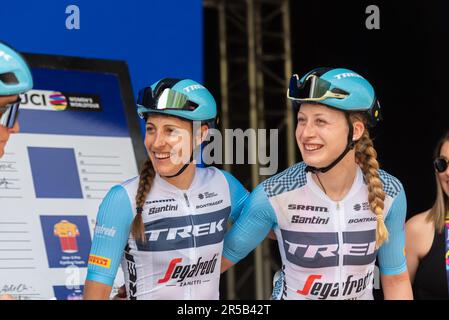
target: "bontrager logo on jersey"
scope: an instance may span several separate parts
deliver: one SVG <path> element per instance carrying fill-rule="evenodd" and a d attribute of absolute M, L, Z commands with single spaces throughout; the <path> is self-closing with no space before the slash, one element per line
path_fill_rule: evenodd
<path fill-rule="evenodd" d="M 203 257 L 199 257 L 197 262 L 195 264 L 181 265 L 177 265 L 183 262 L 183 258 L 176 258 L 171 260 L 163 278 L 158 280 L 158 284 L 165 283 L 172 279 L 176 279 L 179 283 L 186 279 L 196 277 L 199 275 L 203 276 L 214 272 L 218 258 L 218 254 L 214 254 L 211 260 L 203 261 Z"/>
<path fill-rule="evenodd" d="M 147 215 L 155 214 L 168 211 L 177 211 L 178 209 L 178 205 L 167 204 L 167 205 L 160 207 L 151 207 L 148 211 Z"/>
<path fill-rule="evenodd" d="M 196 206 L 196 209 L 199 209 L 212 206 L 218 205 L 224 202 L 222 201 L 224 200 L 219 200 L 217 201 L 208 203 L 199 205 Z"/>
<path fill-rule="evenodd" d="M 289 204 L 288 206 L 288 210 L 300 210 L 305 211 L 322 212 L 329 212 L 328 208 L 326 207 L 315 206 L 298 204 Z"/>
<path fill-rule="evenodd" d="M 194 247 L 199 247 L 222 242 L 226 228 L 226 222 L 230 213 L 230 207 L 226 208 L 210 213 L 172 217 L 166 217 L 154 220 L 145 224 L 145 230 L 146 242 L 137 242 L 138 249 L 142 251 L 165 251 L 176 250 Z"/>
<path fill-rule="evenodd" d="M 376 256 L 376 250 L 375 229 L 366 231 L 348 232 L 343 232 L 343 246 L 339 248 L 338 233 L 316 233 L 298 232 L 281 229 L 282 237 L 284 241 L 284 249 L 287 260 L 296 265 L 307 268 L 313 268 L 334 267 L 339 265 L 339 261 L 340 255 L 343 256 L 343 265 L 367 265 L 373 262 Z"/>
<path fill-rule="evenodd" d="M 373 278 L 372 280 L 373 272 L 371 271 L 364 277 L 356 279 L 353 275 L 348 276 L 346 280 L 340 284 L 333 282 L 325 282 L 319 281 L 322 277 L 322 275 L 310 275 L 307 279 L 305 283 L 303 288 L 297 290 L 298 294 L 306 296 L 315 296 L 319 299 L 326 299 L 329 297 L 339 297 L 340 288 L 342 288 L 341 294 L 343 297 L 361 293 L 363 291 L 368 287 L 372 286 Z"/>
<path fill-rule="evenodd" d="M 317 216 L 309 217 L 305 217 L 297 215 L 293 215 L 291 221 L 291 223 L 306 224 L 320 224 L 324 225 L 328 224 L 330 218 L 324 218 Z"/>
<path fill-rule="evenodd" d="M 349 219 L 348 224 L 355 224 L 360 223 L 375 222 L 377 220 L 376 217 L 369 217 L 367 218 L 361 218 Z"/>

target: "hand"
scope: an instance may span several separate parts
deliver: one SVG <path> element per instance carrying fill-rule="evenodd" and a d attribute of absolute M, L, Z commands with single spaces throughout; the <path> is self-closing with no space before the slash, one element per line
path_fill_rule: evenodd
<path fill-rule="evenodd" d="M 127 300 L 127 297 L 125 285 L 124 285 L 119 288 L 117 294 L 111 299 L 114 300 Z"/>
<path fill-rule="evenodd" d="M 4 294 L 6 295 L 0 295 L 0 300 L 16 300 L 13 296 L 9 294 Z"/>

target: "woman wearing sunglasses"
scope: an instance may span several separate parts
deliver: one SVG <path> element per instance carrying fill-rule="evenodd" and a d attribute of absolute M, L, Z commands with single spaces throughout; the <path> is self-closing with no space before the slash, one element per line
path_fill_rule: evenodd
<path fill-rule="evenodd" d="M 108 299 L 120 262 L 125 275 L 126 294 L 128 299 L 219 299 L 220 266 L 224 235 L 228 219 L 238 215 L 249 192 L 230 174 L 212 167 L 198 169 L 193 161 L 195 152 L 206 138 L 208 129 L 214 124 L 217 114 L 216 101 L 207 89 L 193 80 L 165 78 L 140 91 L 138 101 L 138 113 L 146 122 L 145 144 L 149 157 L 143 166 L 139 176 L 112 188 L 106 196 L 100 207 L 92 245 L 84 294 L 84 299 Z"/>
<path fill-rule="evenodd" d="M 434 155 L 435 157 L 434 163 L 436 186 L 436 199 L 432 208 L 422 213 L 413 216 L 406 224 L 406 241 L 407 263 L 413 287 L 415 299 L 449 299 L 448 287 L 449 259 L 449 184 L 449 131 L 440 140 L 437 144 Z"/>
<path fill-rule="evenodd" d="M 293 102 L 297 116 L 296 140 L 304 161 L 297 164 L 261 183 L 250 195 L 238 219 L 226 235 L 221 270 L 225 270 L 246 256 L 273 230 L 278 242 L 282 263 L 282 269 L 273 289 L 273 299 L 373 299 L 372 290 L 376 256 L 379 260 L 382 285 L 386 299 L 412 299 L 412 294 L 404 253 L 405 238 L 403 228 L 406 212 L 406 199 L 402 185 L 398 180 L 379 168 L 374 147 L 367 128 L 380 120 L 380 107 L 373 88 L 367 80 L 352 70 L 321 68 L 310 72 L 301 79 L 295 74 L 291 79 L 288 96 Z"/>
<path fill-rule="evenodd" d="M 3 156 L 5 147 L 10 135 L 10 134 L 19 132 L 19 124 L 17 120 L 20 102 L 19 94 L 24 93 L 32 88 L 33 84 L 32 76 L 29 68 L 25 60 L 20 54 L 4 43 L 0 42 L 0 158 Z"/>

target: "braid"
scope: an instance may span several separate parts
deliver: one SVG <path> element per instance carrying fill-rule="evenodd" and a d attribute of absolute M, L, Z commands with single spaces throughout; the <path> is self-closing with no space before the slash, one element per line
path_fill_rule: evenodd
<path fill-rule="evenodd" d="M 377 221 L 376 242 L 377 247 L 380 247 L 384 242 L 388 240 L 388 231 L 385 224 L 383 214 L 385 196 L 385 192 L 383 190 L 383 185 L 379 175 L 379 164 L 377 160 L 377 153 L 374 148 L 373 143 L 370 137 L 367 129 L 366 128 L 363 134 L 356 144 L 355 149 L 356 162 L 360 165 L 368 187 L 368 200 L 372 211 L 375 213 Z M 357 120 L 359 120 L 356 115 Z"/>
<path fill-rule="evenodd" d="M 150 160 L 148 159 L 144 164 L 140 173 L 139 180 L 139 184 L 135 200 L 136 200 L 136 209 L 137 213 L 132 223 L 131 232 L 135 240 L 145 242 L 144 227 L 142 215 L 143 207 L 145 203 L 146 198 L 151 189 L 155 173 L 154 169 Z"/>

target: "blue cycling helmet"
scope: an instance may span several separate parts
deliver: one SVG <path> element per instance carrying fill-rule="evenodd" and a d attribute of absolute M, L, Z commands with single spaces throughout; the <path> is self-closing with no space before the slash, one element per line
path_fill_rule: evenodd
<path fill-rule="evenodd" d="M 353 126 L 349 118 L 350 112 L 363 112 L 367 117 L 368 125 L 373 126 L 381 120 L 380 109 L 380 105 L 372 85 L 364 78 L 352 70 L 341 68 L 318 68 L 309 72 L 300 79 L 295 73 L 291 78 L 287 93 L 287 97 L 293 101 L 293 105 L 297 111 L 302 103 L 320 104 L 343 111 L 347 119 L 349 129 L 346 148 L 334 161 L 327 166 L 319 168 L 307 166 L 305 170 L 315 173 L 320 172 L 325 173 L 334 167 L 337 163 L 341 161 L 350 150 L 353 149 L 357 141 L 353 141 Z"/>
<path fill-rule="evenodd" d="M 30 69 L 26 61 L 20 54 L 4 43 L 0 42 L 0 96 L 21 94 L 29 90 L 33 87 L 33 81 Z"/>
<path fill-rule="evenodd" d="M 215 100 L 209 90 L 199 83 L 190 79 L 183 79 L 165 78 L 156 82 L 149 87 L 144 88 L 140 90 L 137 102 L 139 117 L 144 118 L 145 114 L 154 113 L 169 115 L 193 121 L 201 121 L 206 122 L 215 121 L 217 114 L 217 108 Z"/>
<path fill-rule="evenodd" d="M 366 113 L 370 125 L 374 125 L 381 119 L 380 112 L 380 105 L 372 85 L 362 76 L 351 70 L 343 68 L 318 68 L 309 72 L 299 80 L 297 75 L 292 75 L 288 92 L 288 98 L 294 101 L 294 106 L 298 108 L 301 103 L 318 103 L 344 111 L 351 112 L 361 111 Z"/>

